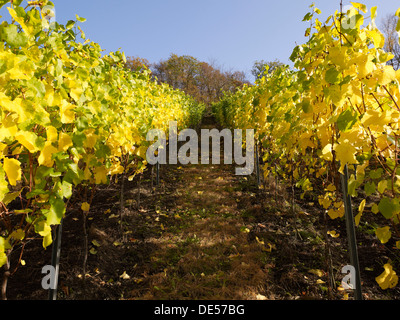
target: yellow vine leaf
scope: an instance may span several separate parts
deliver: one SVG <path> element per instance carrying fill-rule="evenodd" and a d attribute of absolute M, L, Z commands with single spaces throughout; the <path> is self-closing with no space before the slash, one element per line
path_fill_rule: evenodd
<path fill-rule="evenodd" d="M 94 129 L 89 129 L 85 131 L 86 139 L 84 143 L 84 146 L 88 148 L 93 148 L 95 145 L 97 141 L 98 136 L 94 133 Z"/>
<path fill-rule="evenodd" d="M 329 57 L 333 64 L 337 65 L 343 69 L 347 68 L 348 60 L 346 56 L 346 50 L 344 47 L 338 46 L 336 46 L 329 49 L 329 53 L 328 57 Z"/>
<path fill-rule="evenodd" d="M 328 143 L 322 150 L 322 158 L 328 161 L 332 161 L 333 156 L 332 153 L 332 144 Z"/>
<path fill-rule="evenodd" d="M 20 229 L 16 229 L 18 230 L 15 230 L 8 236 L 7 241 L 10 242 L 10 240 L 15 241 L 19 241 L 24 239 L 25 238 L 25 234 L 24 230 Z"/>
<path fill-rule="evenodd" d="M 391 264 L 388 263 L 384 265 L 384 271 L 382 274 L 375 278 L 381 289 L 385 290 L 390 288 L 394 288 L 397 285 L 398 281 L 398 277 Z"/>
<path fill-rule="evenodd" d="M 318 269 L 311 269 L 307 271 L 310 273 L 316 275 L 319 277 L 321 277 L 325 274 L 324 273 L 322 270 Z"/>
<path fill-rule="evenodd" d="M 43 165 L 47 167 L 52 167 L 54 163 L 54 161 L 52 158 L 53 153 L 57 153 L 58 151 L 58 149 L 53 146 L 51 141 L 46 141 L 45 145 L 38 158 L 38 161 L 39 165 Z"/>
<path fill-rule="evenodd" d="M 50 126 L 46 128 L 47 140 L 51 142 L 53 142 L 57 141 L 58 135 L 57 129 L 55 127 L 51 126 Z"/>
<path fill-rule="evenodd" d="M 111 175 L 115 175 L 122 174 L 124 171 L 124 167 L 119 163 L 117 163 L 113 165 L 110 169 L 110 173 Z"/>
<path fill-rule="evenodd" d="M 145 146 L 138 148 L 136 152 L 137 155 L 143 159 L 146 159 L 146 155 L 147 147 L 143 147 Z"/>
<path fill-rule="evenodd" d="M 336 191 L 336 186 L 333 184 L 331 184 L 327 186 L 326 189 L 327 191 L 332 192 Z"/>
<path fill-rule="evenodd" d="M 79 87 L 74 87 L 70 89 L 72 90 L 71 91 L 70 93 L 72 98 L 77 102 L 78 102 L 83 93 L 83 89 Z"/>
<path fill-rule="evenodd" d="M 55 90 L 51 87 L 50 86 L 46 92 L 45 99 L 49 107 L 50 106 L 57 106 L 61 104 L 62 102 L 62 98 L 60 94 L 53 91 Z"/>
<path fill-rule="evenodd" d="M 6 239 L 2 237 L 0 237 L 0 267 L 2 267 L 7 261 L 7 254 L 6 256 L 5 252 L 6 249 L 9 245 Z"/>
<path fill-rule="evenodd" d="M 82 211 L 87 212 L 90 210 L 90 204 L 86 202 L 84 202 L 83 204 L 82 202 L 81 209 Z"/>
<path fill-rule="evenodd" d="M 387 125 L 390 120 L 390 116 L 387 112 L 387 111 L 382 112 L 378 110 L 375 110 L 369 109 L 364 115 L 361 121 L 364 126 L 369 127 L 373 127 L 379 129 L 376 131 L 384 131 L 383 128 L 384 125 Z"/>
<path fill-rule="evenodd" d="M 42 244 L 44 248 L 48 247 L 52 242 L 51 227 L 45 222 L 47 221 L 40 221 L 35 225 L 35 229 L 38 234 L 44 237 L 43 238 Z"/>
<path fill-rule="evenodd" d="M 359 76 L 360 78 L 364 78 L 368 75 L 373 72 L 375 68 L 376 68 L 374 63 L 372 62 L 373 58 L 373 57 L 369 55 L 365 56 L 366 55 L 360 55 L 359 57 L 354 60 L 355 64 L 358 66 Z"/>
<path fill-rule="evenodd" d="M 22 61 L 18 58 L 17 57 L 14 59 L 15 63 L 14 68 L 11 69 L 7 71 L 7 72 L 10 77 L 10 79 L 17 80 L 28 80 L 32 78 L 34 72 L 34 68 L 33 64 L 27 61 Z"/>
<path fill-rule="evenodd" d="M 344 207 L 344 206 L 337 208 L 333 209 L 333 208 L 328 211 L 328 215 L 329 215 L 331 219 L 334 219 L 343 217 L 345 212 Z"/>
<path fill-rule="evenodd" d="M 359 225 L 362 215 L 362 213 L 358 213 L 354 218 L 355 224 L 357 226 Z"/>
<path fill-rule="evenodd" d="M 95 174 L 94 172 L 95 182 L 97 184 L 103 184 L 107 183 L 107 169 L 103 166 L 104 167 L 99 167 L 95 168 Z"/>
<path fill-rule="evenodd" d="M 353 146 L 348 142 L 342 142 L 342 143 L 334 145 L 334 149 L 336 153 L 337 158 L 340 162 L 340 165 L 339 172 L 343 173 L 344 166 L 347 164 L 357 164 L 358 162 L 355 157 L 356 152 L 356 148 Z"/>
<path fill-rule="evenodd" d="M 12 139 L 18 131 L 17 122 L 16 120 L 17 116 L 12 114 L 3 119 L 0 126 L 0 140 L 4 140 L 4 138 L 10 138 Z"/>
<path fill-rule="evenodd" d="M 87 165 L 84 170 L 84 180 L 90 180 L 91 176 L 92 178 L 92 173 Z"/>
<path fill-rule="evenodd" d="M 365 175 L 365 170 L 368 166 L 369 164 L 367 160 L 364 164 L 360 165 L 357 166 L 356 171 L 357 175 Z"/>
<path fill-rule="evenodd" d="M 23 30 L 26 34 L 30 36 L 33 35 L 34 29 L 34 27 L 25 23 L 25 19 L 22 17 L 18 16 L 17 12 L 13 9 L 9 7 L 7 7 L 7 9 L 14 20 L 18 22 L 21 26 Z"/>
<path fill-rule="evenodd" d="M 96 100 L 94 101 L 92 101 L 88 103 L 88 107 L 93 114 L 95 114 L 99 112 L 100 112 L 101 108 L 101 102 L 100 102 Z"/>
<path fill-rule="evenodd" d="M 366 199 L 363 199 L 359 206 L 359 212 L 361 215 L 364 211 L 366 203 Z"/>
<path fill-rule="evenodd" d="M 363 103 L 363 96 L 360 89 L 361 84 L 360 83 L 356 83 L 360 86 L 355 86 L 357 85 L 353 83 L 352 83 L 351 87 L 349 90 L 349 96 L 350 102 L 354 105 L 359 105 Z M 349 70 L 349 74 L 350 76 L 356 73 L 356 70 Z"/>
<path fill-rule="evenodd" d="M 66 133 L 60 132 L 59 136 L 58 145 L 58 151 L 64 151 L 68 150 L 69 147 L 73 146 L 73 143 L 71 137 Z"/>
<path fill-rule="evenodd" d="M 0 105 L 5 109 L 8 111 L 13 112 L 14 110 L 14 104 L 13 102 L 7 95 L 0 91 Z"/>
<path fill-rule="evenodd" d="M 8 154 L 7 150 L 8 148 L 7 144 L 1 143 L 0 144 L 0 159 L 4 158 L 4 156 Z M 13 152 L 13 155 L 17 154 Z M 19 147 L 22 148 L 24 147 Z M 19 148 L 15 149 L 16 150 Z"/>
<path fill-rule="evenodd" d="M 366 199 L 362 200 L 362 201 L 359 206 L 359 211 L 357 215 L 356 215 L 354 219 L 355 219 L 355 225 L 358 226 L 360 222 L 362 215 L 363 214 L 366 202 Z"/>
<path fill-rule="evenodd" d="M 383 194 L 386 189 L 387 189 L 388 185 L 388 180 L 383 180 L 379 182 L 378 185 L 377 190 L 378 188 L 379 193 Z"/>
<path fill-rule="evenodd" d="M 379 208 L 378 204 L 375 203 L 375 205 L 374 203 L 371 209 L 371 213 L 372 212 L 375 214 L 379 213 Z"/>
<path fill-rule="evenodd" d="M 30 153 L 34 153 L 40 150 L 37 145 L 36 142 L 38 138 L 38 137 L 35 133 L 28 131 L 19 131 L 15 136 L 16 140 L 22 144 Z"/>
<path fill-rule="evenodd" d="M 0 201 L 3 202 L 5 197 L 8 193 L 9 192 L 7 180 L 6 182 L 5 178 L 5 174 L 3 170 L 3 168 L 2 170 L 0 165 L 0 167 Z"/>
<path fill-rule="evenodd" d="M 365 4 L 360 3 L 356 2 L 350 2 L 354 7 L 355 8 L 363 12 L 364 13 L 368 12 L 367 11 L 367 8 Z"/>
<path fill-rule="evenodd" d="M 337 238 L 341 235 L 338 233 L 334 230 L 330 231 L 327 231 L 327 234 L 334 238 Z"/>
<path fill-rule="evenodd" d="M 330 199 L 329 198 L 327 194 L 324 195 L 326 196 L 320 196 L 319 200 L 319 204 L 323 206 L 324 209 L 328 209 L 331 205 L 332 204 L 332 200 Z"/>
<path fill-rule="evenodd" d="M 373 30 L 368 31 L 368 35 L 371 37 L 374 44 L 375 48 L 383 48 L 385 43 L 385 38 L 383 34 L 377 29 L 373 29 Z"/>
<path fill-rule="evenodd" d="M 7 256 L 4 252 L 0 252 L 0 267 L 1 267 L 5 264 L 7 263 Z"/>
<path fill-rule="evenodd" d="M 371 8 L 371 20 L 374 21 L 375 21 L 375 20 L 377 16 L 377 6 L 375 6 Z"/>
<path fill-rule="evenodd" d="M 69 103 L 65 100 L 63 100 L 60 107 L 61 117 L 61 122 L 65 124 L 72 123 L 75 121 L 75 112 L 72 110 L 76 107 L 73 104 Z"/>
<path fill-rule="evenodd" d="M 387 243 L 390 239 L 392 235 L 391 231 L 389 226 L 385 226 L 387 227 L 384 227 L 376 229 L 376 235 L 381 242 L 383 244 Z"/>
<path fill-rule="evenodd" d="M 80 81 L 72 80 L 65 80 L 66 84 L 70 89 L 70 94 L 73 99 L 77 102 L 79 101 L 81 96 L 83 93 L 83 91 L 82 86 Z"/>
<path fill-rule="evenodd" d="M 17 160 L 16 159 L 4 158 L 4 162 L 3 167 L 6 174 L 8 178 L 10 185 L 15 186 L 16 186 L 17 181 L 21 180 L 21 173 L 22 175 L 21 167 L 21 163 Z"/>
<path fill-rule="evenodd" d="M 386 85 L 390 83 L 392 81 L 396 80 L 396 73 L 392 66 L 388 65 L 387 65 L 382 68 L 377 69 L 374 74 L 376 75 L 378 84 L 382 85 Z"/>

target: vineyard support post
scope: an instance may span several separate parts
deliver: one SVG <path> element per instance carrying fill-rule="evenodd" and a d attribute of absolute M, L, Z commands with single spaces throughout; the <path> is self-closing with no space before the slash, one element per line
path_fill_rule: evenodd
<path fill-rule="evenodd" d="M 361 282 L 360 275 L 360 269 L 358 255 L 356 238 L 354 220 L 353 214 L 352 210 L 351 197 L 348 193 L 348 167 L 349 166 L 345 165 L 343 173 L 341 176 L 342 188 L 345 207 L 345 214 L 346 226 L 351 265 L 354 267 L 356 272 L 355 277 L 355 285 L 356 283 L 355 292 L 355 300 L 362 300 Z"/>
<path fill-rule="evenodd" d="M 275 161 L 274 165 L 275 171 L 275 204 L 277 201 L 277 193 L 278 181 L 277 170 L 277 166 Z"/>
<path fill-rule="evenodd" d="M 159 162 L 157 162 L 156 167 L 156 184 L 158 187 L 160 180 L 160 166 Z"/>
<path fill-rule="evenodd" d="M 49 300 L 56 300 L 57 298 L 58 279 L 59 273 L 59 263 L 60 259 L 61 243 L 62 227 L 63 221 L 62 219 L 60 223 L 56 228 L 55 235 L 55 239 L 53 243 L 52 249 L 52 253 L 51 264 L 54 268 L 55 272 L 54 273 L 55 280 L 54 278 L 54 289 L 50 288 L 49 291 Z"/>
<path fill-rule="evenodd" d="M 260 175 L 260 171 L 259 154 L 259 145 L 257 141 L 256 148 L 256 166 L 257 182 L 258 186 L 262 185 L 261 184 Z"/>

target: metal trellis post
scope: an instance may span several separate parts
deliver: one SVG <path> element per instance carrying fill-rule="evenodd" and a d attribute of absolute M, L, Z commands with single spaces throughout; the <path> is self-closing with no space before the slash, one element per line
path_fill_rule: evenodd
<path fill-rule="evenodd" d="M 259 154 L 259 147 L 258 149 L 259 145 L 257 141 L 256 146 L 256 166 L 257 182 L 259 187 L 261 183 L 260 175 L 260 171 Z"/>
<path fill-rule="evenodd" d="M 157 162 L 156 167 L 156 185 L 158 186 L 160 182 L 160 166 L 159 162 Z"/>
<path fill-rule="evenodd" d="M 355 268 L 355 297 L 356 300 L 362 300 L 361 280 L 360 275 L 360 269 L 358 255 L 356 238 L 354 220 L 353 214 L 352 210 L 351 197 L 348 193 L 348 167 L 349 166 L 345 165 L 343 174 L 341 174 L 341 178 L 343 194 L 344 201 L 345 207 L 345 214 L 346 226 L 351 265 Z"/>
<path fill-rule="evenodd" d="M 62 219 L 60 223 L 56 228 L 55 234 L 56 236 L 54 243 L 53 241 L 52 252 L 51 265 L 53 266 L 55 271 L 54 274 L 54 289 L 52 288 L 49 289 L 49 300 L 56 300 L 57 298 L 58 279 L 59 275 L 59 265 L 60 259 L 61 243 L 62 227 L 63 221 Z"/>

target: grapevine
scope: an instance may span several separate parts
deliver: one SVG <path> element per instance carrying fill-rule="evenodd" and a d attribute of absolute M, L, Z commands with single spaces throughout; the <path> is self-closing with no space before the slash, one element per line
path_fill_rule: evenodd
<path fill-rule="evenodd" d="M 0 235 L 0 267 L 7 263 L 9 255 L 15 246 L 22 244 L 34 233 L 43 238 L 42 244 L 45 249 L 52 243 L 52 226 L 60 224 L 73 193 L 79 191 L 88 196 L 81 206 L 83 213 L 90 209 L 90 189 L 93 193 L 96 185 L 109 183 L 111 177 L 121 174 L 132 176 L 143 171 L 146 166 L 145 153 L 150 142 L 146 141 L 146 134 L 152 127 L 166 131 L 170 121 L 177 121 L 179 129 L 197 125 L 205 108 L 183 92 L 164 84 L 158 84 L 152 80 L 149 71 L 135 73 L 126 68 L 125 54 L 119 51 L 102 56 L 101 46 L 88 39 L 78 24 L 85 20 L 77 16 L 75 21 L 71 20 L 65 26 L 56 23 L 50 28 L 44 9 L 54 5 L 49 0 L 30 2 L 25 9 L 20 5 L 22 1 L 12 1 L 7 9 L 13 22 L 2 21 L 0 29 L 0 122 L 0 216 L 6 227 Z M 73 31 L 74 26 L 78 27 L 79 35 Z M 2 0 L 0 7 L 7 3 Z"/>
<path fill-rule="evenodd" d="M 400 249 L 399 221 L 400 217 L 400 168 L 399 164 L 400 130 L 400 71 L 395 71 L 387 62 L 393 58 L 393 54 L 384 51 L 385 37 L 376 26 L 377 7 L 371 8 L 369 12 L 366 6 L 358 3 L 352 3 L 352 8 L 346 12 L 337 12 L 322 23 L 318 18 L 320 10 L 311 5 L 311 12 L 304 17 L 304 21 L 312 21 L 312 28 L 307 29 L 306 36 L 310 38 L 306 43 L 295 47 L 290 58 L 294 64 L 294 70 L 287 66 L 280 68 L 258 80 L 254 86 L 246 86 L 214 105 L 214 112 L 220 123 L 233 128 L 255 128 L 257 137 L 263 148 L 264 175 L 277 174 L 288 182 L 292 176 L 298 186 L 304 193 L 323 189 L 317 200 L 329 218 L 338 219 L 344 216 L 344 205 L 340 192 L 340 176 L 347 164 L 352 169 L 348 185 L 349 195 L 361 199 L 355 219 L 356 226 L 371 215 L 382 215 L 387 223 L 375 228 L 375 235 L 383 245 L 393 238 L 395 251 Z M 398 277 L 389 260 L 384 266 L 385 272 L 375 279 L 382 289 L 393 288 L 398 284 Z M 400 8 L 395 15 L 400 18 Z M 400 32 L 400 21 L 396 30 Z"/>

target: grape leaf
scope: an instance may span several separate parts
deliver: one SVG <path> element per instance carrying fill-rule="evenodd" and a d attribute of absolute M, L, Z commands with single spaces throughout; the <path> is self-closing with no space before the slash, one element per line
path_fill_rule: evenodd
<path fill-rule="evenodd" d="M 367 196 L 369 196 L 374 193 L 375 193 L 376 189 L 376 186 L 374 182 L 367 182 L 364 186 L 364 191 L 365 191 Z"/>
<path fill-rule="evenodd" d="M 399 209 L 399 205 L 395 203 L 390 199 L 386 197 L 384 198 L 382 198 L 378 206 L 379 210 L 386 219 L 390 219 Z"/>
<path fill-rule="evenodd" d="M 12 24 L 2 28 L 2 33 L 5 39 L 6 43 L 12 47 L 13 48 L 26 46 L 27 42 L 28 44 L 28 39 L 25 33 L 23 32 L 18 32 L 18 26 Z"/>
<path fill-rule="evenodd" d="M 339 82 L 339 78 L 340 72 L 334 68 L 330 68 L 330 69 L 326 71 L 325 78 L 325 80 L 327 83 L 334 84 Z"/>
<path fill-rule="evenodd" d="M 389 226 L 384 227 L 380 228 L 379 228 L 375 230 L 376 235 L 381 242 L 383 244 L 384 244 L 388 242 L 392 235 Z"/>
<path fill-rule="evenodd" d="M 21 163 L 17 160 L 16 159 L 4 158 L 4 163 L 3 167 L 6 174 L 8 178 L 10 185 L 15 186 L 16 186 L 17 181 L 21 180 L 21 176 L 22 172 L 21 167 Z"/>
<path fill-rule="evenodd" d="M 398 281 L 398 277 L 391 264 L 388 263 L 384 265 L 384 271 L 382 274 L 375 278 L 381 289 L 385 290 L 390 288 L 394 288 L 397 285 Z"/>
<path fill-rule="evenodd" d="M 353 113 L 350 108 L 349 108 L 340 114 L 337 120 L 337 125 L 339 130 L 342 131 L 349 131 L 354 125 L 357 121 L 358 120 L 357 115 L 353 114 Z"/>

